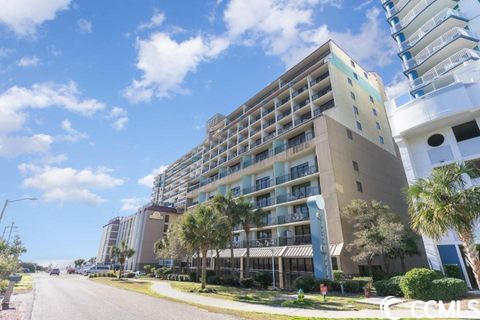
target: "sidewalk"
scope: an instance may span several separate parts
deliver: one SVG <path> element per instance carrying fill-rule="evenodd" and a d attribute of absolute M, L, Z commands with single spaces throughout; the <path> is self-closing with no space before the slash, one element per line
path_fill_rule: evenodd
<path fill-rule="evenodd" d="M 246 303 L 217 298 L 191 293 L 184 292 L 173 289 L 168 282 L 155 281 L 151 281 L 153 290 L 158 294 L 189 303 L 225 309 L 241 311 L 291 316 L 317 318 L 384 318 L 379 310 L 341 311 L 318 310 L 268 306 Z M 411 316 L 408 310 L 396 310 L 391 312 L 396 316 L 407 317 Z"/>

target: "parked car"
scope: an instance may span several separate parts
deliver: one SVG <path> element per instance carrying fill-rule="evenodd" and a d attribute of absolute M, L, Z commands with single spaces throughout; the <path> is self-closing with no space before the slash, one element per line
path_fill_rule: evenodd
<path fill-rule="evenodd" d="M 77 271 L 73 268 L 68 268 L 67 270 L 67 274 L 75 274 L 76 272 Z"/>
<path fill-rule="evenodd" d="M 56 268 L 52 269 L 51 268 L 50 275 L 55 275 L 59 276 L 60 274 L 60 269 Z"/>
<path fill-rule="evenodd" d="M 83 271 L 83 274 L 86 275 L 98 273 L 102 273 L 107 272 L 111 269 L 110 268 L 109 266 L 93 266 L 89 268 L 88 268 Z"/>

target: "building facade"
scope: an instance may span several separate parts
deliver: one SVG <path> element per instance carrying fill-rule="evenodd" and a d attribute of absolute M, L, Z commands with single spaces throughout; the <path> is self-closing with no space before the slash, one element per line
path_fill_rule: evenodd
<path fill-rule="evenodd" d="M 132 271 L 143 270 L 143 265 L 158 265 L 159 261 L 154 253 L 154 243 L 165 236 L 171 223 L 176 219 L 178 215 L 177 210 L 171 207 L 161 206 L 153 204 L 147 204 L 130 216 L 112 219 L 103 229 L 99 252 L 97 256 L 97 263 L 112 264 L 116 260 L 110 256 L 110 248 L 114 245 L 118 245 L 124 240 L 128 247 L 135 250 L 135 255 L 127 260 L 125 268 Z"/>
<path fill-rule="evenodd" d="M 109 264 L 111 260 L 110 251 L 111 253 L 111 247 L 116 245 L 118 237 L 118 233 L 121 219 L 119 216 L 110 220 L 107 224 L 103 226 L 99 249 L 97 254 L 96 263 L 101 264 Z"/>
<path fill-rule="evenodd" d="M 387 204 L 407 223 L 406 207 L 401 192 L 407 182 L 391 135 L 384 104 L 385 96 L 382 80 L 376 73 L 366 71 L 330 40 L 227 116 L 217 114 L 207 122 L 205 140 L 168 168 L 156 181 L 162 181 L 162 192 L 153 191 L 159 202 L 172 204 L 180 210 L 187 210 L 212 199 L 215 195 L 230 192 L 237 197 L 242 196 L 266 213 L 262 227 L 253 228 L 250 237 L 251 269 L 271 271 L 273 263 L 278 273 L 277 286 L 288 287 L 298 275 L 313 274 L 317 277 L 329 277 L 332 269 L 341 269 L 348 274 L 360 274 L 365 267 L 354 263 L 345 246 L 352 241 L 352 227 L 341 215 L 341 209 L 353 199 L 378 200 Z M 245 233 L 240 227 L 233 234 L 236 269 L 243 270 L 246 242 Z M 228 269 L 230 249 L 220 251 L 219 262 L 222 268 Z M 209 252 L 209 258 L 215 258 L 216 252 Z M 375 261 L 376 266 L 381 267 L 381 261 Z"/>
<path fill-rule="evenodd" d="M 387 108 L 393 136 L 399 147 L 408 181 L 413 183 L 416 179 L 429 176 L 434 168 L 457 162 L 469 163 L 480 168 L 480 54 L 479 50 L 480 22 L 480 1 L 473 0 L 382 0 L 392 35 L 398 46 L 398 54 L 401 59 L 404 73 L 408 78 L 410 87 L 405 96 L 390 100 Z M 461 267 L 468 284 L 472 286 L 469 267 L 462 254 L 461 243 L 455 233 L 451 232 L 438 242 L 424 237 L 425 246 L 430 266 L 441 271 L 444 264 L 456 264 Z M 480 184 L 480 178 L 475 176 L 470 178 L 472 184 Z"/>

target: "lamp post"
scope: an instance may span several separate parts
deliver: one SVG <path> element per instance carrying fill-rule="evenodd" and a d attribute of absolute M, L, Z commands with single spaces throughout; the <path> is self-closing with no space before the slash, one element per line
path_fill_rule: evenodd
<path fill-rule="evenodd" d="M 6 210 L 8 204 L 10 203 L 22 201 L 29 200 L 34 201 L 38 199 L 36 198 L 19 198 L 21 199 L 10 200 L 6 200 L 4 204 L 3 208 L 0 214 L 0 225 L 2 220 L 2 219 Z"/>

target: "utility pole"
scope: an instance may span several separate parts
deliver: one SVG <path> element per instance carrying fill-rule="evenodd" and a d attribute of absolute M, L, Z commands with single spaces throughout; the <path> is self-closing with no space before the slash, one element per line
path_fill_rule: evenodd
<path fill-rule="evenodd" d="M 28 200 L 33 201 L 37 200 L 37 198 L 19 198 L 21 199 L 9 200 L 7 199 L 5 202 L 1 212 L 0 213 L 0 224 L 4 215 L 8 204 L 10 203 L 22 201 Z"/>
<path fill-rule="evenodd" d="M 18 228 L 19 227 L 15 226 L 15 223 L 13 222 L 12 221 L 11 225 L 6 227 L 7 228 L 9 228 L 9 232 L 6 244 L 8 245 L 10 241 L 13 230 Z"/>

